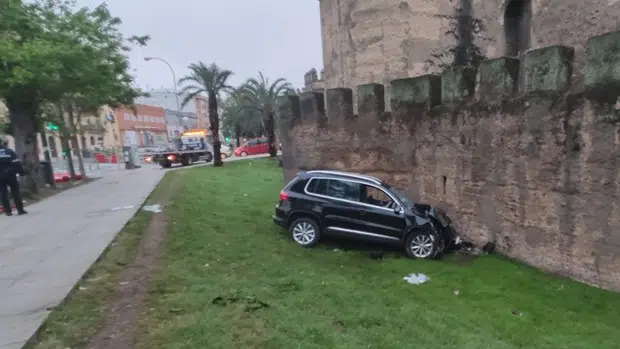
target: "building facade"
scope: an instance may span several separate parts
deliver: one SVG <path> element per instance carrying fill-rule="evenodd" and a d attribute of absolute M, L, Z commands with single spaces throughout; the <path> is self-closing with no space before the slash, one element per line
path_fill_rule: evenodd
<path fill-rule="evenodd" d="M 492 1 L 470 0 L 320 0 L 320 10 L 323 45 L 324 79 L 326 88 L 349 87 L 374 82 L 388 85 L 391 80 L 420 75 L 439 70 L 427 61 L 435 54 L 455 44 L 454 36 L 445 33 L 452 29 L 459 9 L 481 22 L 485 28 L 476 37 L 476 43 L 487 57 L 516 56 L 530 49 L 559 44 L 575 47 L 575 80 L 581 80 L 580 72 L 584 59 L 584 46 L 588 37 L 616 30 L 620 27 L 620 2 L 605 0 L 510 0 Z"/>
<path fill-rule="evenodd" d="M 135 104 L 135 111 L 130 108 L 118 108 L 114 110 L 115 117 L 118 127 L 122 146 L 130 146 L 134 145 L 140 147 L 164 146 L 168 144 L 168 131 L 166 121 L 166 114 L 164 108 L 149 105 Z"/>
<path fill-rule="evenodd" d="M 148 91 L 149 96 L 141 97 L 136 100 L 136 103 L 160 107 L 170 112 L 175 113 L 180 109 L 182 116 L 194 115 L 197 123 L 196 127 L 201 128 L 209 128 L 208 113 L 208 103 L 207 98 L 200 96 L 196 96 L 183 107 L 181 105 L 185 97 L 185 95 L 178 96 L 179 105 L 177 108 L 177 97 L 175 94 L 174 90 L 166 89 L 153 89 Z"/>
<path fill-rule="evenodd" d="M 179 117 L 178 111 L 166 109 L 165 112 L 167 131 L 169 140 L 179 136 L 188 129 L 194 129 L 198 127 L 197 117 L 195 113 L 187 112 L 182 112 Z"/>
<path fill-rule="evenodd" d="M 100 109 L 98 113 L 93 115 L 84 115 L 80 117 L 80 134 L 77 138 L 79 147 L 82 151 L 83 157 L 91 157 L 96 152 L 101 152 L 116 153 L 121 145 L 118 129 L 112 108 L 105 106 Z M 45 135 L 51 158 L 59 160 L 63 159 L 61 138 L 58 132 L 46 131 Z M 8 122 L 8 111 L 4 105 L 0 102 L 0 123 Z M 40 159 L 44 159 L 43 134 L 38 134 L 37 138 Z M 9 146 L 14 148 L 14 140 L 9 135 Z M 77 156 L 77 149 L 73 149 L 70 143 L 72 153 Z"/>

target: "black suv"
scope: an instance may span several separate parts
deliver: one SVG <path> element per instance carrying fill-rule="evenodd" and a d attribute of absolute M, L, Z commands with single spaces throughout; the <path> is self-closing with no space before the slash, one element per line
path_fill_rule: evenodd
<path fill-rule="evenodd" d="M 274 222 L 289 231 L 295 242 L 304 247 L 310 247 L 316 245 L 323 234 L 380 242 L 395 243 L 405 247 L 407 254 L 413 258 L 428 259 L 437 257 L 445 248 L 453 245 L 455 236 L 450 219 L 441 211 L 428 205 L 412 203 L 403 192 L 374 177 L 352 173 L 332 171 L 309 171 L 300 173 L 280 192 L 280 200 L 275 209 Z"/>

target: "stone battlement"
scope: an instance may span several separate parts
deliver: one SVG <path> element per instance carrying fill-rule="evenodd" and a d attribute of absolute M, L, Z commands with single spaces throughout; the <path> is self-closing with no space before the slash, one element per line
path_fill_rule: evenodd
<path fill-rule="evenodd" d="M 546 270 L 611 289 L 620 289 L 620 180 L 617 173 L 620 156 L 620 114 L 615 106 L 620 93 L 620 31 L 589 38 L 587 42 L 583 86 L 572 86 L 574 49 L 566 46 L 552 46 L 529 51 L 519 60 L 512 58 L 496 58 L 484 62 L 476 69 L 457 69 L 437 74 L 394 80 L 389 84 L 391 112 L 386 112 L 385 98 L 386 86 L 379 84 L 367 84 L 356 87 L 358 114 L 353 113 L 353 90 L 346 88 L 328 89 L 325 94 L 312 92 L 281 98 L 278 111 L 286 180 L 302 169 L 338 169 L 371 174 L 406 190 L 412 199 L 440 206 L 453 217 L 459 232 L 479 244 L 493 240 L 502 253 Z"/>

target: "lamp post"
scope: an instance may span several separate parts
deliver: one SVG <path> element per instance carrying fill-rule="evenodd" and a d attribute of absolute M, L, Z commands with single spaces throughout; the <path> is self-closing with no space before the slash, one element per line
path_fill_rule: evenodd
<path fill-rule="evenodd" d="M 177 109 L 177 115 L 180 123 L 183 128 L 185 129 L 184 122 L 183 123 L 184 118 L 182 115 L 179 100 L 179 94 L 177 88 L 177 81 L 175 72 L 171 65 L 165 60 L 161 58 L 157 57 L 145 57 L 144 60 L 148 62 L 149 61 L 155 60 L 160 61 L 167 65 L 169 68 L 172 74 L 175 97 Z"/>

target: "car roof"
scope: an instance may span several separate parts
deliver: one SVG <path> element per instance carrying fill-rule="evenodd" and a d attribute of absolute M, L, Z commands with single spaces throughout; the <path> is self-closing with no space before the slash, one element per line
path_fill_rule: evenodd
<path fill-rule="evenodd" d="M 375 177 L 356 173 L 346 172 L 341 171 L 321 170 L 315 170 L 311 171 L 308 171 L 304 173 L 312 177 L 317 176 L 324 176 L 338 178 L 347 179 L 351 179 L 368 182 L 373 184 L 380 185 L 384 185 L 384 183 L 379 179 Z"/>

